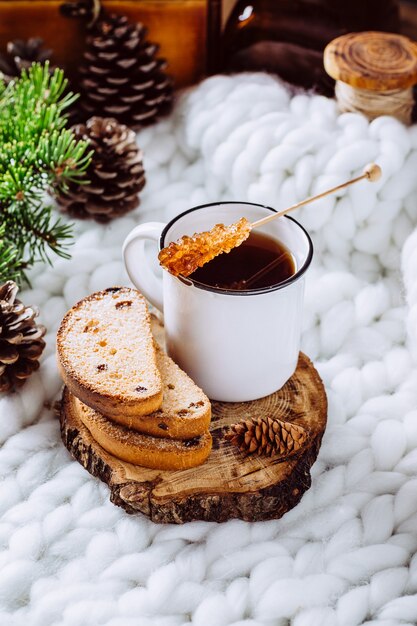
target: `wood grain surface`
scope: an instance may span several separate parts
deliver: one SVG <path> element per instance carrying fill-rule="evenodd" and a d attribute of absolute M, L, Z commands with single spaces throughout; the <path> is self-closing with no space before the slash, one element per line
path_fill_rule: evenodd
<path fill-rule="evenodd" d="M 393 33 L 370 32 L 350 33 L 337 38 L 328 44 L 324 52 L 324 65 L 327 72 L 331 77 L 357 88 L 383 92 L 391 90 L 409 88 L 417 82 L 417 44 L 404 36 Z"/>
<path fill-rule="evenodd" d="M 250 521 L 278 518 L 297 504 L 311 483 L 310 469 L 318 454 L 327 419 L 327 400 L 323 384 L 311 361 L 301 352 L 297 370 L 280 391 L 259 400 L 239 403 L 212 402 L 213 415 L 211 427 L 213 449 L 208 461 L 199 467 L 180 471 L 162 471 L 144 468 L 121 461 L 104 451 L 95 441 L 84 425 L 74 416 L 68 416 L 63 409 L 60 416 L 62 439 L 71 454 L 92 474 L 107 483 L 110 489 L 110 500 L 130 513 L 141 512 L 158 523 L 181 523 L 193 520 L 201 520 L 222 522 L 231 518 L 239 518 Z M 266 415 L 275 416 L 304 426 L 309 431 L 306 442 L 298 454 L 286 460 L 278 457 L 245 456 L 235 447 L 224 439 L 224 433 L 231 424 L 243 418 Z M 162 341 L 162 332 L 160 327 L 158 340 Z"/>

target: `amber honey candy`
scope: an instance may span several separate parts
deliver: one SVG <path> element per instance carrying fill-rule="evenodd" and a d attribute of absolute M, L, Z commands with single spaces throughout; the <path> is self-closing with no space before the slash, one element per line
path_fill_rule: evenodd
<path fill-rule="evenodd" d="M 219 49 L 218 40 L 220 33 L 220 0 L 104 0 L 103 7 L 110 13 L 124 14 L 133 21 L 143 23 L 148 29 L 148 35 L 150 40 L 160 45 L 160 56 L 166 58 L 169 64 L 168 71 L 173 75 L 176 87 L 193 84 L 206 74 L 215 71 Z M 43 38 L 45 47 L 53 49 L 53 62 L 64 69 L 70 77 L 75 77 L 77 68 L 81 61 L 86 33 L 85 24 L 80 20 L 67 18 L 61 15 L 59 9 L 64 0 L 0 0 L 0 50 L 4 50 L 8 41 L 18 38 L 25 39 L 36 36 Z"/>
<path fill-rule="evenodd" d="M 283 282 L 292 276 L 296 270 L 293 256 L 286 246 L 278 240 L 262 233 L 252 231 L 248 238 L 239 246 L 226 254 L 221 254 L 191 274 L 191 279 L 210 287 L 240 291 L 270 288 Z M 254 276 L 259 273 L 259 278 Z"/>

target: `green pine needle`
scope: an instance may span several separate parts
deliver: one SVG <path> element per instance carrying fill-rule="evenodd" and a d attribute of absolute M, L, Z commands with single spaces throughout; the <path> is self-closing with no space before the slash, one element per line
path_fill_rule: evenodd
<path fill-rule="evenodd" d="M 62 70 L 56 69 L 51 76 L 48 63 L 42 65 L 35 63 L 27 70 L 23 70 L 21 77 L 5 86 L 0 80 L 0 283 L 10 278 L 20 282 L 27 280 L 26 271 L 37 261 L 51 262 L 51 252 L 67 259 L 72 236 L 71 226 L 53 217 L 53 208 L 44 205 L 44 191 L 51 188 L 64 189 L 69 181 L 83 181 L 92 153 L 88 149 L 88 142 L 76 141 L 72 131 L 65 128 L 67 121 L 65 112 L 78 96 L 67 92 L 67 81 Z"/>
<path fill-rule="evenodd" d="M 4 223 L 0 228 L 0 285 L 8 280 L 16 280 L 23 273 L 25 268 L 22 266 L 18 249 L 4 239 L 5 229 Z"/>

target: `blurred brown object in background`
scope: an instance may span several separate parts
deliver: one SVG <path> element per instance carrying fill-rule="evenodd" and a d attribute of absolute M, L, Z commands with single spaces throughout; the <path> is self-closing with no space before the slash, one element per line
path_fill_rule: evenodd
<path fill-rule="evenodd" d="M 322 93 L 332 95 L 334 82 L 327 76 L 323 66 L 323 51 L 328 42 L 341 35 L 352 31 L 375 30 L 394 32 L 400 32 L 399 5 L 398 0 L 306 0 L 239 0 L 228 20 L 223 38 L 224 68 L 231 71 L 260 71 L 265 70 L 277 74 L 286 81 L 307 88 L 313 88 Z"/>
<path fill-rule="evenodd" d="M 147 27 L 150 40 L 159 44 L 161 56 L 168 60 L 170 74 L 174 76 L 176 87 L 194 84 L 205 75 L 215 70 L 219 45 L 221 0 L 104 0 L 102 4 L 108 12 L 127 16 L 130 20 L 143 23 Z M 42 37 L 45 47 L 54 49 L 54 62 L 65 70 L 71 79 L 75 77 L 77 68 L 81 61 L 87 35 L 85 23 L 64 16 L 59 12 L 64 0 L 0 0 L 0 52 L 6 51 L 7 42 L 17 39 L 27 40 L 31 37 Z"/>
<path fill-rule="evenodd" d="M 413 40 L 417 40 L 417 0 L 400 0 L 400 11 L 401 33 Z"/>

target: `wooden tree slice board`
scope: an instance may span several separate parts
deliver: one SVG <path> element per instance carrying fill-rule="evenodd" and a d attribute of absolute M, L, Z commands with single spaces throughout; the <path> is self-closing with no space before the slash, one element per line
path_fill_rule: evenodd
<path fill-rule="evenodd" d="M 212 402 L 213 413 L 211 429 L 213 440 L 213 449 L 208 460 L 200 467 L 179 471 L 162 471 L 136 466 L 120 460 L 103 450 L 95 441 L 85 426 L 76 417 L 67 415 L 61 410 L 61 431 L 63 442 L 75 458 L 92 474 L 107 483 L 110 489 L 110 500 L 130 513 L 143 513 L 156 523 L 181 523 L 194 520 L 201 520 L 221 522 L 233 518 L 254 521 L 278 518 L 297 504 L 311 483 L 310 469 L 318 454 L 327 419 L 327 400 L 323 384 L 311 361 L 301 352 L 296 372 L 281 390 L 262 399 L 250 402 L 234 403 Z M 241 419 L 256 416 L 275 416 L 301 425 L 308 429 L 307 440 L 297 455 L 284 459 L 277 457 L 245 456 L 223 436 L 230 425 Z"/>

